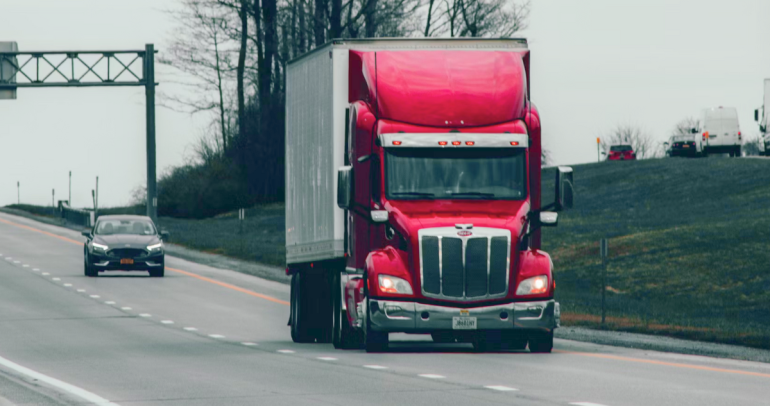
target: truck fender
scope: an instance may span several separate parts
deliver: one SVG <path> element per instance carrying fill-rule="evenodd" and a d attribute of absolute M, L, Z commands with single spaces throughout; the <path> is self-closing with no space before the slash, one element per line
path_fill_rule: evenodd
<path fill-rule="evenodd" d="M 383 274 L 393 276 L 404 279 L 410 283 L 413 292 L 415 292 L 415 282 L 408 270 L 406 253 L 391 246 L 386 247 L 370 252 L 366 259 L 365 268 L 368 281 L 369 295 L 373 297 L 395 297 L 404 298 L 402 294 L 395 295 L 390 293 L 384 293 L 379 290 L 378 275 Z"/>
<path fill-rule="evenodd" d="M 554 288 L 553 271 L 553 263 L 549 254 L 543 251 L 535 249 L 529 249 L 520 253 L 519 260 L 519 271 L 515 279 L 516 283 L 512 288 L 512 291 L 515 292 L 520 282 L 531 277 L 542 275 L 548 276 L 548 289 L 544 294 L 538 295 L 526 296 L 529 298 L 543 298 L 552 297 Z"/>
<path fill-rule="evenodd" d="M 364 278 L 358 276 L 350 278 L 345 287 L 345 302 L 347 309 L 346 313 L 348 320 L 350 326 L 359 327 L 362 325 L 360 316 L 358 310 L 365 297 L 364 294 Z"/>

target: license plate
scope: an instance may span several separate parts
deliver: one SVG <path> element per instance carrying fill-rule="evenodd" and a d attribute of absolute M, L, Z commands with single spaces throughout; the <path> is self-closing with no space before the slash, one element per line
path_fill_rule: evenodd
<path fill-rule="evenodd" d="M 690 148 L 690 145 L 685 145 L 682 147 L 686 148 Z"/>
<path fill-rule="evenodd" d="M 453 317 L 452 328 L 456 330 L 473 330 L 477 329 L 477 317 Z"/>
<path fill-rule="evenodd" d="M 133 265 L 134 263 L 134 259 L 127 259 L 123 258 L 125 259 L 121 259 L 120 263 L 122 264 L 120 265 Z"/>

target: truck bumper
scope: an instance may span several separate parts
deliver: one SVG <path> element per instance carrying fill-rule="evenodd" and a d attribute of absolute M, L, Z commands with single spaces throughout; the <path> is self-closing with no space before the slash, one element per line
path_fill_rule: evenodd
<path fill-rule="evenodd" d="M 458 317 L 476 317 L 476 330 L 552 330 L 560 326 L 560 313 L 559 304 L 553 300 L 524 302 L 513 302 L 500 305 L 465 308 L 429 305 L 412 302 L 393 301 L 370 299 L 369 304 L 370 323 L 372 330 L 386 332 L 427 333 L 443 330 L 453 330 L 453 318 Z"/>

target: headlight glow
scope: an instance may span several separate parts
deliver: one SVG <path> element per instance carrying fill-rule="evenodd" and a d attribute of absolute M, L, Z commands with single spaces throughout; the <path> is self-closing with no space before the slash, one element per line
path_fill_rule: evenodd
<path fill-rule="evenodd" d="M 545 275 L 538 276 L 526 279 L 524 281 L 520 282 L 515 295 L 532 295 L 545 293 L 547 291 L 548 281 L 548 277 Z"/>
<path fill-rule="evenodd" d="M 109 247 L 106 245 L 100 244 L 93 242 L 92 243 L 92 247 L 99 250 L 106 251 Z"/>
<path fill-rule="evenodd" d="M 411 295 L 413 292 L 410 284 L 405 280 L 401 278 L 396 277 L 387 275 L 378 275 L 380 290 L 385 293 L 406 294 Z"/>
<path fill-rule="evenodd" d="M 162 248 L 163 244 L 162 243 L 159 243 L 155 244 L 147 246 L 147 248 L 149 251 L 158 250 L 161 248 Z"/>

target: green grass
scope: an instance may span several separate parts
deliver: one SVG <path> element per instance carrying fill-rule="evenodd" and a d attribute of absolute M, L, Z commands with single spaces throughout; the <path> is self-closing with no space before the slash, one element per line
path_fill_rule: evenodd
<path fill-rule="evenodd" d="M 576 208 L 561 215 L 559 227 L 543 231 L 543 249 L 552 254 L 556 269 L 557 295 L 565 315 L 565 323 L 598 327 L 601 311 L 601 267 L 598 244 L 599 238 L 609 238 L 610 256 L 607 278 L 607 328 L 668 335 L 766 348 L 770 348 L 770 187 L 770 161 L 755 159 L 670 159 L 592 164 L 575 166 Z M 552 200 L 554 170 L 544 172 L 545 203 Z"/>

